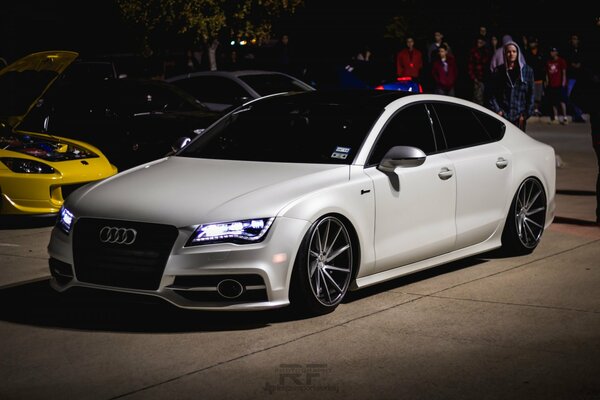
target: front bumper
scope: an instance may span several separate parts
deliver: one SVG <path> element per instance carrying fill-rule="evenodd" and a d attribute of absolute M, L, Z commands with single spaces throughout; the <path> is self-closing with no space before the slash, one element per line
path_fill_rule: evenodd
<path fill-rule="evenodd" d="M 294 262 L 299 244 L 311 224 L 307 221 L 280 217 L 275 219 L 265 239 L 260 243 L 239 245 L 226 243 L 184 247 L 193 232 L 193 227 L 177 229 L 177 235 L 159 280 L 157 289 L 145 289 L 134 288 L 135 284 L 124 285 L 121 280 L 118 284 L 107 283 L 103 277 L 95 278 L 84 277 L 80 267 L 74 265 L 73 238 L 77 233 L 77 220 L 71 233 L 67 235 L 58 228 L 54 228 L 48 248 L 52 276 L 51 285 L 54 289 L 61 292 L 76 286 L 160 297 L 180 308 L 203 310 L 256 310 L 282 307 L 289 304 L 289 285 Z M 240 282 L 244 292 L 237 298 L 226 298 L 217 292 L 218 283 L 228 279 Z M 118 271 L 110 270 L 118 275 Z"/>
<path fill-rule="evenodd" d="M 15 173 L 5 168 L 0 170 L 0 210 L 3 215 L 56 214 L 59 210 L 68 194 L 73 190 L 85 184 L 109 177 L 117 173 L 116 168 L 104 159 L 100 158 L 85 159 L 87 165 L 83 166 L 80 160 L 63 161 L 49 164 L 57 170 L 52 174 L 31 174 Z"/>

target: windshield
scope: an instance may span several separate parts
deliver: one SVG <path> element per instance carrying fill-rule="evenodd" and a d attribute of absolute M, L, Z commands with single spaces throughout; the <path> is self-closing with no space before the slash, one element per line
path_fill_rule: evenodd
<path fill-rule="evenodd" d="M 277 93 L 296 91 L 307 91 L 311 89 L 305 84 L 287 76 L 278 74 L 254 74 L 252 75 L 242 75 L 238 77 L 255 90 L 260 96 L 264 96 Z"/>
<path fill-rule="evenodd" d="M 238 108 L 209 129 L 176 155 L 186 157 L 254 161 L 305 163 L 351 164 L 363 141 L 384 108 L 359 106 L 355 104 L 342 104 L 320 101 L 312 101 L 310 97 L 292 96 L 275 96 Z"/>

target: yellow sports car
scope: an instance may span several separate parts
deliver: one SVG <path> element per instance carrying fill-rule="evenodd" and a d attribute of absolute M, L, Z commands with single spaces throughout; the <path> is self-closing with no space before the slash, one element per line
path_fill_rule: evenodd
<path fill-rule="evenodd" d="M 57 214 L 66 196 L 75 189 L 87 183 L 114 175 L 118 171 L 102 153 L 99 149 L 83 142 L 50 135 L 19 130 L 18 125 L 47 89 L 66 68 L 79 56 L 76 52 L 55 51 L 31 54 L 0 70 L 0 215 L 33 214 Z"/>

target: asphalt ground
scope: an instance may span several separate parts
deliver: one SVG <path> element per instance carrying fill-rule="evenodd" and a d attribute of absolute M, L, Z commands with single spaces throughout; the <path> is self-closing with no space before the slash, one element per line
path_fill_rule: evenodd
<path fill-rule="evenodd" d="M 0 399 L 315 399 L 600 399 L 600 228 L 594 224 L 596 166 L 588 124 L 550 125 L 543 120 L 529 120 L 528 134 L 555 147 L 557 154 L 557 217 L 532 255 L 502 259 L 492 253 L 447 264 L 430 270 L 351 293 L 333 314 L 302 320 L 285 309 L 243 313 L 202 312 L 183 310 L 149 298 L 78 289 L 59 294 L 48 287 L 47 250 L 51 219 L 3 220 L 0 236 Z"/>

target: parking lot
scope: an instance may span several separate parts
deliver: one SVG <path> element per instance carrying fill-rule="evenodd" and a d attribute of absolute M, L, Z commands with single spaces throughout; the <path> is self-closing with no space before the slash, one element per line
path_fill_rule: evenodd
<path fill-rule="evenodd" d="M 285 309 L 250 313 L 218 313 L 185 311 L 156 300 L 80 289 L 58 294 L 49 288 L 46 249 L 51 228 L 49 220 L 8 221 L 0 231 L 0 398 L 131 399 L 227 399 L 264 398 L 443 399 L 454 398 L 477 399 L 600 399 L 600 227 L 594 226 L 596 164 L 590 141 L 589 124 L 549 125 L 543 121 L 529 121 L 528 134 L 555 147 L 560 166 L 557 170 L 557 217 L 532 255 L 502 259 L 491 253 L 453 263 L 352 293 L 333 313 L 317 318 L 299 319 Z"/>

